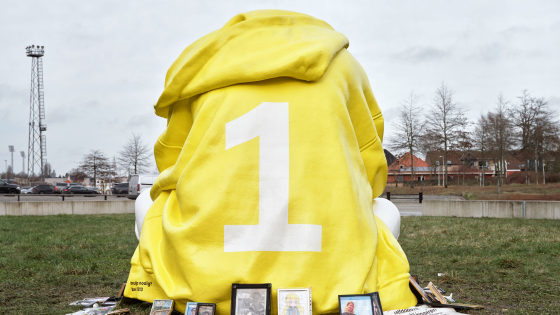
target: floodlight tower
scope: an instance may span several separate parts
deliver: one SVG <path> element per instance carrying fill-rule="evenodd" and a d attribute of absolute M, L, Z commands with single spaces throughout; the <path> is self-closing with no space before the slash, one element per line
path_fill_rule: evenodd
<path fill-rule="evenodd" d="M 9 151 L 11 154 L 11 172 L 14 173 L 13 160 L 14 147 L 13 145 L 9 145 Z M 9 180 L 9 177 L 8 178 Z"/>
<path fill-rule="evenodd" d="M 25 173 L 25 151 L 20 151 L 20 152 L 22 159 L 22 173 Z"/>
<path fill-rule="evenodd" d="M 26 52 L 27 56 L 32 58 L 31 77 L 30 107 L 29 126 L 28 159 L 28 178 L 35 175 L 35 167 L 39 168 L 41 179 L 44 178 L 43 170 L 44 160 L 46 156 L 46 136 L 42 133 L 48 129 L 44 122 L 45 118 L 45 113 L 43 87 L 43 71 L 42 58 L 44 55 L 44 46 L 37 46 L 33 45 L 26 47 Z"/>

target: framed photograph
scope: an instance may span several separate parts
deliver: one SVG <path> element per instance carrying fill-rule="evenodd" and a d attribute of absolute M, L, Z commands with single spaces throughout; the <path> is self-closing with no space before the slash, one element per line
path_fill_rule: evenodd
<path fill-rule="evenodd" d="M 216 304 L 210 303 L 197 303 L 196 307 L 196 311 L 195 311 L 197 315 L 214 315 L 215 313 Z"/>
<path fill-rule="evenodd" d="M 196 315 L 196 307 L 198 303 L 194 302 L 189 302 L 186 304 L 185 315 Z"/>
<path fill-rule="evenodd" d="M 278 311 L 278 315 L 312 315 L 312 306 L 311 287 L 308 288 L 279 288 L 277 291 Z"/>
<path fill-rule="evenodd" d="M 162 315 L 166 314 L 170 313 L 173 309 L 173 300 L 156 300 L 158 299 L 154 300 L 150 314 L 151 315 Z M 170 312 L 166 313 L 166 311 Z"/>
<path fill-rule="evenodd" d="M 379 294 L 378 292 L 369 293 L 372 295 L 373 309 L 373 315 L 383 315 L 383 311 L 380 299 Z"/>
<path fill-rule="evenodd" d="M 259 284 L 240 284 L 234 283 L 232 286 L 231 309 L 231 315 L 270 315 L 271 311 L 271 283 Z"/>
<path fill-rule="evenodd" d="M 373 294 L 359 294 L 357 295 L 339 295 L 339 309 L 340 315 L 373 315 Z"/>
<path fill-rule="evenodd" d="M 413 293 L 417 298 L 418 302 L 418 304 L 422 304 L 424 300 L 425 301 L 430 303 L 435 301 L 429 296 L 429 293 L 424 290 L 416 281 L 411 275 L 409 278 L 409 284 Z"/>

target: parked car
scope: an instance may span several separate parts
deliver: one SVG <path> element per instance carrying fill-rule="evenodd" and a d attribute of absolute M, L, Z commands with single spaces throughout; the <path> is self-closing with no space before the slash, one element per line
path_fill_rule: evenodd
<path fill-rule="evenodd" d="M 97 187 L 86 187 L 87 189 L 95 191 L 99 194 L 103 194 L 103 191 L 102 193 L 101 188 Z"/>
<path fill-rule="evenodd" d="M 34 187 L 21 187 L 21 194 L 31 194 L 32 192 L 32 188 Z"/>
<path fill-rule="evenodd" d="M 6 182 L 2 180 L 0 180 L 0 193 L 3 194 L 20 194 L 21 192 L 20 186 L 16 184 L 11 184 Z"/>
<path fill-rule="evenodd" d="M 158 174 L 135 174 L 131 176 L 128 188 L 128 194 L 127 198 L 132 199 L 136 199 L 141 192 L 146 189 L 150 189 L 158 176 Z"/>
<path fill-rule="evenodd" d="M 63 189 L 67 188 L 68 184 L 65 182 L 58 182 L 54 187 L 54 193 L 60 194 Z"/>
<path fill-rule="evenodd" d="M 61 193 L 64 194 L 98 194 L 98 192 L 94 190 L 89 189 L 83 186 L 74 185 L 64 189 Z"/>
<path fill-rule="evenodd" d="M 54 193 L 54 189 L 52 185 L 46 185 L 42 184 L 34 187 L 33 186 L 32 193 L 35 194 L 52 194 Z"/>
<path fill-rule="evenodd" d="M 111 190 L 112 194 L 128 194 L 129 183 L 127 182 L 125 183 L 117 183 L 112 186 Z"/>

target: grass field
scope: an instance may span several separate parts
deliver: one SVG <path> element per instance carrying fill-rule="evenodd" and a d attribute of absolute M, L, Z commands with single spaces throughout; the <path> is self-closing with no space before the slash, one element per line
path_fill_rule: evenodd
<path fill-rule="evenodd" d="M 449 185 L 447 189 L 442 186 L 427 186 L 423 187 L 424 195 L 455 195 L 462 196 L 469 200 L 553 200 L 560 201 L 560 183 L 553 183 L 555 184 L 537 185 L 511 184 L 505 185 L 500 187 L 500 194 L 498 194 L 498 188 L 494 183 L 494 186 L 486 186 L 484 187 L 476 186 Z M 416 184 L 414 188 L 410 188 L 410 184 L 403 187 L 387 187 L 384 189 L 392 194 L 418 194 L 422 188 Z"/>
<path fill-rule="evenodd" d="M 488 308 L 481 311 L 470 311 L 474 314 L 558 314 L 560 305 L 560 221 L 544 220 L 452 218 L 434 217 L 403 217 L 400 241 L 411 265 L 411 272 L 419 275 L 422 286 L 432 280 L 450 293 L 460 302 L 482 304 Z M 122 283 L 126 281 L 129 269 L 129 262 L 137 244 L 133 229 L 134 215 L 62 216 L 37 217 L 0 217 L 0 314 L 63 314 L 79 310 L 66 304 L 84 297 L 116 295 Z M 135 314 L 148 314 L 150 305 L 146 303 L 130 305 Z M 445 273 L 446 277 L 438 277 L 437 273 Z"/>

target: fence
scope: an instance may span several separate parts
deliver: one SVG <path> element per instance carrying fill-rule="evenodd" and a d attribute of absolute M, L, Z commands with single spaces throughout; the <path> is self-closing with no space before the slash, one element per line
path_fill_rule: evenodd
<path fill-rule="evenodd" d="M 420 205 L 421 204 L 423 200 L 423 193 L 421 192 L 418 193 L 418 197 L 415 196 L 417 195 L 399 194 L 391 194 L 390 192 L 386 192 L 386 199 L 389 200 L 419 200 Z"/>

